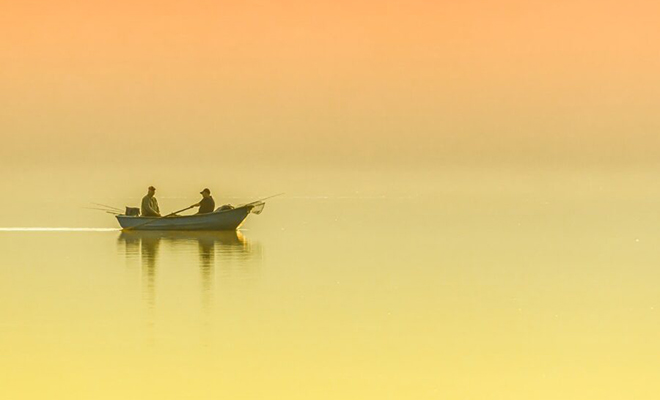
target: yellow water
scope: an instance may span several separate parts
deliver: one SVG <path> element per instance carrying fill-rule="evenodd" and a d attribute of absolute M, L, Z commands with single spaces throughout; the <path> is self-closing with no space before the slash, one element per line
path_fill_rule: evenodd
<path fill-rule="evenodd" d="M 394 171 L 243 171 L 235 178 L 207 179 L 201 187 L 211 186 L 219 203 L 235 203 L 284 190 L 288 194 L 269 202 L 261 215 L 251 215 L 239 234 L 119 233 L 111 215 L 80 209 L 91 201 L 122 206 L 136 204 L 149 182 L 125 184 L 127 171 L 28 171 L 2 180 L 0 247 L 0 398 L 10 399 L 534 399 L 655 399 L 659 397 L 660 269 L 658 214 L 660 195 L 652 171 L 457 169 Z M 202 180 L 182 171 L 168 171 L 158 185 L 161 207 L 171 211 L 194 201 Z"/>

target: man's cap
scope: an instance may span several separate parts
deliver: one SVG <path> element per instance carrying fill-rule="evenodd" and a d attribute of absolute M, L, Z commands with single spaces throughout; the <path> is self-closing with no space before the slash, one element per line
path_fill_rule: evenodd
<path fill-rule="evenodd" d="M 200 193 L 201 194 L 205 193 L 205 192 L 209 194 L 211 193 L 209 189 L 208 188 L 204 188 Z"/>
<path fill-rule="evenodd" d="M 151 190 L 155 190 L 157 189 L 153 186 L 149 186 L 149 188 L 147 189 Z"/>

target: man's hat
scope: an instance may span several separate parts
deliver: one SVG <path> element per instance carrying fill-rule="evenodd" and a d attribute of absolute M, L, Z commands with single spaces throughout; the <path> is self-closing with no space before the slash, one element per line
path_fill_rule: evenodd
<path fill-rule="evenodd" d="M 207 188 L 203 189 L 200 193 L 201 194 L 205 193 L 205 192 L 209 194 L 211 193 L 209 189 Z"/>
<path fill-rule="evenodd" d="M 153 186 L 149 186 L 149 188 L 147 189 L 151 190 L 155 190 L 157 189 Z"/>

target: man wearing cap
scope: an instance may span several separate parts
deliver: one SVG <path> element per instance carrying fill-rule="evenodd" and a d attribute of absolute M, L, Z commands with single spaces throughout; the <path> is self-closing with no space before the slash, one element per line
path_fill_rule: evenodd
<path fill-rule="evenodd" d="M 142 216 L 152 216 L 161 217 L 160 213 L 158 203 L 156 198 L 154 197 L 156 189 L 152 185 L 148 189 L 148 193 L 143 198 L 141 204 L 141 212 Z"/>
<path fill-rule="evenodd" d="M 202 194 L 203 198 L 200 202 L 194 205 L 195 207 L 199 207 L 198 214 L 203 214 L 213 212 L 215 209 L 215 203 L 213 198 L 212 198 L 210 190 L 206 188 L 199 193 Z"/>

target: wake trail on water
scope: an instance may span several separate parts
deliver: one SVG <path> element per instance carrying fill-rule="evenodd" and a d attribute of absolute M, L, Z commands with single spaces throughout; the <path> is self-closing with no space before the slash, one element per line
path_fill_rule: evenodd
<path fill-rule="evenodd" d="M 115 228 L 109 228 L 75 227 L 0 227 L 0 232 L 107 232 L 118 231 L 121 229 Z"/>

